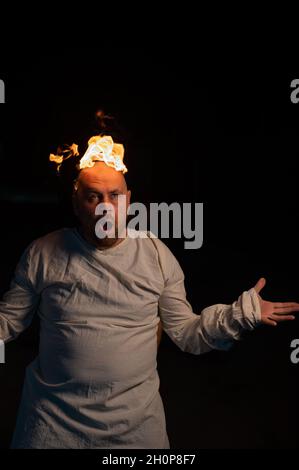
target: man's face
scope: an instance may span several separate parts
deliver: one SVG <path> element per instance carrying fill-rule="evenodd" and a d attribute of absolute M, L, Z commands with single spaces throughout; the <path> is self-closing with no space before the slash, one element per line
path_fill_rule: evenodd
<path fill-rule="evenodd" d="M 98 246 L 103 248 L 111 246 L 117 242 L 120 235 L 119 231 L 120 221 L 118 218 L 118 206 L 119 200 L 118 196 L 122 195 L 125 196 L 125 218 L 127 209 L 130 203 L 131 192 L 127 190 L 126 183 L 123 174 L 108 166 L 103 162 L 96 162 L 93 167 L 84 169 L 80 173 L 77 182 L 77 189 L 73 195 L 73 203 L 74 211 L 80 222 L 84 234 L 87 239 Z M 107 203 L 111 204 L 114 210 L 115 224 L 115 235 L 112 239 L 110 235 L 103 238 L 98 238 L 95 232 L 95 227 L 98 220 L 106 214 L 98 215 L 95 214 L 96 208 L 101 203 Z M 108 228 L 105 223 L 104 230 Z"/>

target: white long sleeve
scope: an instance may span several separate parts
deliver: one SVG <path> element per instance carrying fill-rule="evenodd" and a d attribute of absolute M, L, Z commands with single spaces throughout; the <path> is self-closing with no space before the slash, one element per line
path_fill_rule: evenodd
<path fill-rule="evenodd" d="M 200 315 L 194 313 L 190 304 L 186 298 L 186 293 L 184 283 L 184 274 L 178 262 L 167 247 L 158 239 L 154 241 L 159 253 L 160 264 L 164 277 L 165 286 L 159 300 L 159 312 L 164 330 L 181 350 L 195 354 L 200 354 L 215 349 L 229 349 L 233 344 L 235 340 L 240 340 L 244 330 L 253 330 L 260 322 L 261 314 L 259 300 L 254 287 L 248 291 L 244 291 L 232 305 L 216 304 L 203 309 Z"/>
<path fill-rule="evenodd" d="M 29 326 L 31 322 L 39 301 L 39 296 L 34 287 L 32 279 L 29 276 L 29 267 L 32 243 L 30 244 L 23 253 L 19 261 L 15 270 L 14 276 L 10 284 L 9 290 L 4 294 L 2 299 L 0 302 L 0 337 L 4 342 L 8 342 L 16 337 Z"/>

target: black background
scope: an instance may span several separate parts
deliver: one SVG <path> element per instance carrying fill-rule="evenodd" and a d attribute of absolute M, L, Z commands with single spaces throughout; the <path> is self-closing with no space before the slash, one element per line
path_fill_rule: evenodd
<path fill-rule="evenodd" d="M 298 219 L 298 142 L 299 106 L 290 102 L 290 82 L 299 75 L 294 69 L 279 67 L 250 55 L 226 57 L 205 64 L 197 48 L 97 48 L 39 49 L 20 47 L 1 58 L 1 76 L 6 86 L 6 103 L 0 106 L 1 130 L 0 190 L 1 212 L 0 259 L 0 293 L 7 289 L 17 261 L 24 248 L 35 238 L 72 223 L 72 218 L 61 206 L 54 169 L 48 164 L 48 155 L 62 142 L 76 142 L 83 146 L 91 135 L 93 113 L 100 106 L 119 117 L 126 130 L 127 140 L 125 162 L 129 170 L 128 180 L 134 202 L 204 202 L 204 242 L 200 250 L 184 250 L 183 240 L 165 240 L 185 270 L 187 294 L 195 312 L 215 303 L 231 303 L 263 275 L 268 282 L 261 295 L 272 301 L 299 301 L 297 233 Z M 247 336 L 229 352 L 214 352 L 199 357 L 181 352 L 164 333 L 158 356 L 162 398 L 165 406 L 170 441 L 173 448 L 277 448 L 298 447 L 298 366 L 290 362 L 290 342 L 299 336 L 297 319 L 274 328 L 262 326 Z M 30 328 L 6 347 L 6 364 L 0 366 L 0 448 L 8 448 L 13 431 L 26 366 L 38 352 L 38 323 L 37 318 Z"/>

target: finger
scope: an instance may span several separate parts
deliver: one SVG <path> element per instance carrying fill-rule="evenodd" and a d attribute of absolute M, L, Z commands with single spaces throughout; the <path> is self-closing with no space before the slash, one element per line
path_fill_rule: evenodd
<path fill-rule="evenodd" d="M 277 326 L 277 323 L 269 318 L 264 318 L 263 321 L 263 323 L 271 326 Z"/>
<path fill-rule="evenodd" d="M 289 315 L 280 315 L 272 314 L 270 318 L 275 321 L 281 322 L 280 321 L 294 320 L 295 318 L 295 316 Z"/>
<path fill-rule="evenodd" d="M 286 308 L 280 309 L 275 309 L 273 313 L 276 314 L 283 314 L 281 315 L 288 313 L 294 312 L 298 312 L 299 310 L 299 308 L 287 307 Z"/>
<path fill-rule="evenodd" d="M 259 293 L 265 285 L 266 283 L 266 282 L 265 278 L 260 278 L 259 280 L 254 287 L 254 289 L 255 289 L 257 293 Z"/>
<path fill-rule="evenodd" d="M 299 308 L 299 303 L 295 302 L 273 302 L 274 309 L 275 308 L 285 308 L 290 307 Z"/>

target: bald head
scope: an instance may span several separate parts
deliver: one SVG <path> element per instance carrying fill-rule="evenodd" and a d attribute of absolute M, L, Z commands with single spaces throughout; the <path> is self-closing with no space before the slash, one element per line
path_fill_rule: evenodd
<path fill-rule="evenodd" d="M 126 206 L 128 209 L 131 194 L 128 190 L 124 175 L 120 172 L 109 166 L 104 162 L 96 162 L 93 167 L 81 170 L 74 186 L 73 201 L 74 211 L 78 218 L 83 232 L 87 239 L 100 248 L 106 248 L 114 244 L 119 242 L 118 235 L 118 206 L 119 196 L 126 196 Z M 96 214 L 96 207 L 101 203 L 108 203 L 113 206 L 115 214 L 115 238 L 108 238 L 99 239 L 95 233 L 95 224 L 99 218 Z"/>
<path fill-rule="evenodd" d="M 100 185 L 103 187 L 114 187 L 119 189 L 124 194 L 127 190 L 127 186 L 125 178 L 122 172 L 116 170 L 112 167 L 110 167 L 104 162 L 95 162 L 94 166 L 89 168 L 85 168 L 81 170 L 76 181 L 77 188 L 81 185 L 85 186 L 96 185 Z"/>

